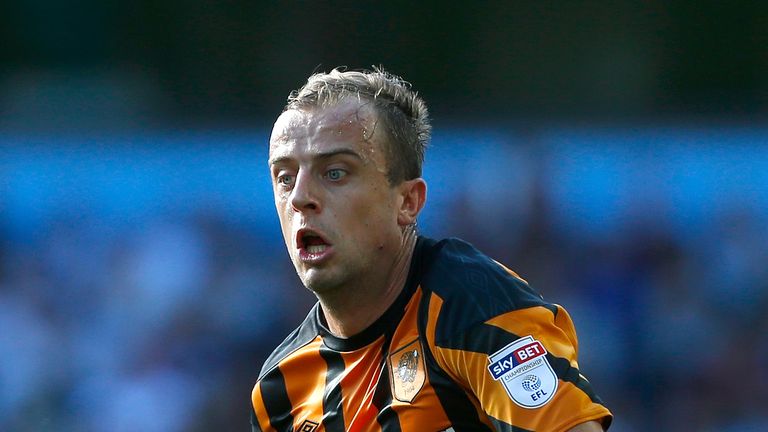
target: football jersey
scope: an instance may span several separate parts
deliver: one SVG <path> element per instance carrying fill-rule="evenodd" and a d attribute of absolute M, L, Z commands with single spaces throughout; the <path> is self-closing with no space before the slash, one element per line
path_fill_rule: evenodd
<path fill-rule="evenodd" d="M 251 430 L 267 432 L 328 432 L 535 431 L 565 431 L 586 421 L 597 420 L 607 429 L 613 417 L 577 367 L 578 342 L 571 318 L 561 306 L 547 303 L 519 276 L 460 239 L 449 239 L 438 242 L 419 236 L 404 289 L 388 310 L 363 332 L 348 338 L 335 337 L 328 329 L 320 307 L 316 304 L 302 324 L 273 352 L 264 365 L 252 393 Z"/>

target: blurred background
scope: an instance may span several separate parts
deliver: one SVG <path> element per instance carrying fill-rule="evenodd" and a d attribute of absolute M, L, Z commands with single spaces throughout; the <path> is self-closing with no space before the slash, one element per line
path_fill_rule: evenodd
<path fill-rule="evenodd" d="M 435 131 L 425 168 L 430 197 L 419 227 L 429 237 L 460 236 L 517 271 L 550 301 L 564 304 L 574 317 L 581 343 L 580 366 L 616 416 L 612 431 L 768 431 L 768 322 L 762 314 L 768 301 L 768 2 L 479 2 L 456 8 L 435 2 L 358 3 L 164 0 L 127 2 L 20 0 L 0 3 L 0 431 L 248 431 L 250 392 L 265 357 L 302 319 L 315 300 L 301 285 L 283 247 L 266 168 L 268 135 L 289 91 L 300 86 L 313 71 L 381 65 L 411 81 L 430 105 Z"/>

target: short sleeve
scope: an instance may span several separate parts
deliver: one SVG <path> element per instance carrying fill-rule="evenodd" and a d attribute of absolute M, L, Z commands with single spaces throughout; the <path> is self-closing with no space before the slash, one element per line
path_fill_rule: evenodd
<path fill-rule="evenodd" d="M 578 363 L 578 341 L 573 323 L 567 312 L 559 305 L 544 304 L 511 311 L 487 320 L 443 341 L 435 341 L 433 352 L 437 364 L 469 393 L 475 396 L 481 408 L 498 431 L 526 430 L 531 431 L 566 431 L 579 424 L 592 420 L 600 421 L 606 430 L 612 419 L 610 412 L 595 393 L 586 377 L 580 373 Z"/>

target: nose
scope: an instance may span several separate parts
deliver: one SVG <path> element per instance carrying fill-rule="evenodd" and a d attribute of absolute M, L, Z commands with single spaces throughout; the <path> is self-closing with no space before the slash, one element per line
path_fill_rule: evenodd
<path fill-rule="evenodd" d="M 319 212 L 321 208 L 317 189 L 310 172 L 301 170 L 297 173 L 293 189 L 292 189 L 290 199 L 292 208 L 297 212 L 302 212 L 312 211 Z"/>

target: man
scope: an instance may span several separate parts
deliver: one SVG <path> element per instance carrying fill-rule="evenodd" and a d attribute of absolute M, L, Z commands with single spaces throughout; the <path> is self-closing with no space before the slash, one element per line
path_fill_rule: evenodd
<path fill-rule="evenodd" d="M 305 86 L 290 95 L 287 106 L 277 120 L 270 139 L 269 162 L 276 205 L 287 249 L 302 283 L 320 300 L 301 325 L 276 349 L 264 365 L 252 394 L 252 430 L 257 431 L 602 431 L 613 418 L 578 370 L 576 334 L 569 315 L 560 306 L 544 302 L 519 276 L 459 239 L 436 241 L 416 235 L 416 220 L 426 200 L 426 183 L 421 177 L 421 166 L 430 131 L 426 105 L 404 80 L 380 70 L 360 72 L 336 70 L 311 76 Z"/>

